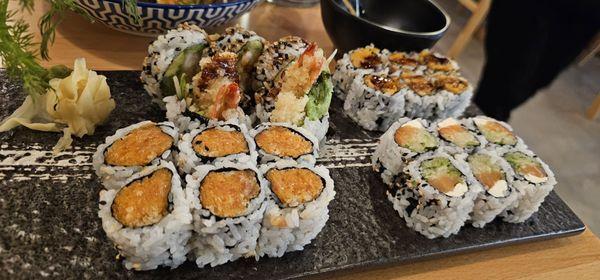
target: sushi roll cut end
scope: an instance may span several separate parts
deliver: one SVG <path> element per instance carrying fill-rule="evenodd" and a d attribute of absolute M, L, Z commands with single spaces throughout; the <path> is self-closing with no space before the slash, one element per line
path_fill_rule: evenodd
<path fill-rule="evenodd" d="M 424 64 L 430 69 L 436 71 L 441 71 L 448 72 L 452 71 L 457 70 L 452 63 L 450 59 L 447 58 L 432 52 L 428 50 L 423 50 L 419 55 L 420 60 Z"/>
<path fill-rule="evenodd" d="M 423 161 L 420 166 L 422 176 L 432 187 L 445 194 L 452 197 L 460 197 L 469 190 L 462 173 L 453 165 L 449 159 L 442 157 L 436 157 L 434 158 Z"/>
<path fill-rule="evenodd" d="M 372 69 L 382 64 L 382 61 L 379 55 L 381 51 L 377 48 L 369 46 L 361 48 L 355 50 L 350 54 L 350 58 L 352 65 L 356 68 L 361 68 Z"/>
<path fill-rule="evenodd" d="M 459 123 L 456 119 L 449 118 L 438 123 L 438 132 L 442 138 L 448 141 L 453 143 L 458 146 L 463 148 L 475 146 L 479 145 L 480 143 L 475 136 Z"/>
<path fill-rule="evenodd" d="M 479 130 L 480 130 L 486 139 L 491 142 L 502 145 L 514 145 L 517 143 L 517 139 L 515 135 L 507 128 L 495 120 L 491 120 L 486 118 L 475 118 L 474 121 Z"/>
<path fill-rule="evenodd" d="M 407 83 L 408 87 L 420 96 L 425 96 L 432 95 L 435 91 L 435 87 L 431 81 L 427 78 L 425 76 L 419 75 L 409 75 L 411 76 L 406 76 L 403 78 Z"/>
<path fill-rule="evenodd" d="M 126 227 L 134 228 L 152 225 L 157 223 L 168 214 L 168 198 L 171 187 L 171 179 L 173 175 L 169 169 L 162 168 L 143 178 L 133 181 L 118 192 L 111 207 L 113 217 L 120 223 Z"/>
<path fill-rule="evenodd" d="M 324 187 L 324 184 L 322 178 L 309 169 L 303 168 L 288 168 L 283 170 L 273 169 L 269 170 L 266 174 L 266 177 L 271 184 L 271 188 L 281 203 L 286 207 L 295 207 L 314 200 L 320 195 Z"/>
<path fill-rule="evenodd" d="M 234 130 L 230 131 L 223 130 L 216 128 L 210 128 L 212 129 L 205 130 L 193 138 L 192 145 L 195 152 L 200 156 L 213 158 L 222 157 L 230 155 L 249 152 L 248 144 L 245 139 L 244 135 L 239 131 Z"/>
<path fill-rule="evenodd" d="M 468 162 L 474 175 L 477 179 L 484 187 L 488 193 L 495 197 L 504 197 L 507 195 L 508 185 L 503 171 L 500 166 L 492 162 L 492 160 L 490 156 L 483 154 L 473 154 L 468 157 Z"/>
<path fill-rule="evenodd" d="M 518 174 L 522 175 L 527 180 L 531 182 L 536 184 L 540 183 L 544 183 L 548 181 L 548 177 L 542 166 L 536 159 L 521 152 L 511 152 L 504 155 L 504 157 Z"/>
<path fill-rule="evenodd" d="M 415 152 L 421 153 L 434 148 L 437 147 L 437 142 L 435 138 L 430 133 L 426 131 L 422 124 L 417 120 L 413 120 L 404 124 L 395 131 L 394 138 L 396 143 L 400 146 L 411 150 Z"/>
<path fill-rule="evenodd" d="M 251 170 L 238 170 L 218 171 L 210 171 L 202 181 L 200 188 L 200 200 L 203 207 L 207 209 L 216 216 L 223 218 L 229 218 L 242 216 L 247 214 L 250 201 L 258 196 L 260 192 L 260 186 L 255 172 Z"/>
<path fill-rule="evenodd" d="M 151 162 L 152 160 L 166 151 L 173 145 L 173 139 L 169 135 L 165 133 L 156 125 L 151 124 L 136 129 L 132 131 L 124 137 L 114 142 L 106 151 L 105 160 L 107 164 L 118 166 L 144 166 Z"/>
<path fill-rule="evenodd" d="M 468 82 L 464 79 L 459 77 L 454 76 L 442 75 L 437 75 L 435 78 L 436 83 L 437 87 L 442 88 L 454 94 L 460 94 L 464 92 L 468 87 L 469 86 Z"/>
<path fill-rule="evenodd" d="M 410 57 L 405 53 L 403 52 L 395 52 L 391 54 L 390 54 L 388 58 L 390 62 L 404 66 L 407 66 L 414 67 L 418 66 L 418 62 L 417 60 Z"/>
<path fill-rule="evenodd" d="M 270 154 L 285 157 L 297 158 L 303 155 L 312 153 L 314 148 L 312 142 L 311 142 L 301 135 L 286 127 L 278 126 L 272 126 L 257 134 L 255 138 L 256 143 L 259 148 Z"/>

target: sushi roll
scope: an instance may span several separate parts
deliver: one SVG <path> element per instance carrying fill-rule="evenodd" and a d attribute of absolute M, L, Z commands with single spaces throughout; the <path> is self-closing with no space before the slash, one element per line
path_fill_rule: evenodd
<path fill-rule="evenodd" d="M 336 62 L 336 67 L 332 79 L 335 89 L 336 94 L 340 99 L 344 100 L 350 90 L 352 84 L 358 74 L 364 75 L 383 70 L 385 65 L 385 56 L 380 49 L 379 49 L 372 44 L 362 48 L 356 49 L 344 54 L 342 58 Z"/>
<path fill-rule="evenodd" d="M 178 130 L 173 123 L 169 122 L 156 123 L 149 121 L 145 121 L 117 130 L 113 136 L 107 137 L 105 143 L 98 146 L 97 150 L 93 156 L 93 164 L 96 174 L 101 180 L 105 188 L 110 189 L 120 188 L 123 182 L 129 178 L 134 174 L 150 166 L 156 165 L 162 160 L 172 160 L 174 156 L 172 150 L 177 144 L 179 138 L 179 134 Z"/>
<path fill-rule="evenodd" d="M 467 163 L 459 157 L 454 157 L 439 150 L 421 155 L 406 166 L 401 175 L 396 178 L 395 187 L 388 191 L 388 199 L 393 203 L 393 207 L 406 222 L 409 227 L 429 238 L 446 237 L 457 233 L 469 218 L 469 214 L 473 209 L 475 199 L 482 189 L 472 174 Z"/>
<path fill-rule="evenodd" d="M 245 97 L 241 100 L 242 108 L 245 109 L 252 105 L 251 103 L 253 92 L 252 86 L 255 68 L 254 67 L 263 51 L 267 42 L 266 40 L 252 31 L 247 30 L 239 26 L 228 27 L 222 34 L 211 35 L 211 38 L 214 43 L 211 46 L 211 53 L 226 52 L 231 52 L 237 54 L 237 60 L 236 67 L 239 78 L 239 85 Z"/>
<path fill-rule="evenodd" d="M 234 120 L 245 124 L 250 125 L 250 121 L 240 106 L 243 95 L 239 85 L 239 76 L 237 70 L 237 54 L 230 52 L 218 52 L 212 56 L 208 56 L 201 59 L 199 72 L 192 78 L 192 92 L 181 96 L 172 96 L 165 98 L 167 109 L 167 118 L 171 121 L 178 125 L 181 130 L 198 128 L 200 124 L 194 124 L 195 121 L 204 124 L 211 120 Z"/>
<path fill-rule="evenodd" d="M 404 96 L 406 89 L 405 85 L 400 81 L 399 77 L 390 76 L 385 72 L 379 73 L 361 73 L 356 75 L 354 80 L 351 85 L 345 100 L 343 108 L 346 114 L 359 125 L 367 130 L 375 130 L 384 131 L 388 129 L 392 123 L 405 115 L 405 103 Z"/>
<path fill-rule="evenodd" d="M 195 172 L 187 177 L 186 194 L 192 210 L 194 234 L 190 242 L 190 246 L 196 263 L 200 268 L 209 264 L 213 267 L 230 261 L 234 261 L 242 257 L 254 257 L 256 253 L 256 246 L 266 205 L 265 203 L 269 190 L 261 172 L 254 165 L 247 163 L 238 163 L 220 162 L 214 165 L 202 165 L 195 168 Z"/>
<path fill-rule="evenodd" d="M 475 178 L 478 180 L 484 189 L 478 196 L 475 202 L 471 218 L 472 225 L 480 228 L 491 221 L 508 207 L 512 205 L 516 200 L 518 196 L 518 192 L 513 188 L 513 172 L 510 165 L 503 159 L 494 152 L 482 150 L 467 157 L 467 161 Z"/>
<path fill-rule="evenodd" d="M 427 128 L 428 124 L 426 120 L 418 119 L 412 120 L 405 118 L 401 118 L 388 129 L 381 137 L 372 157 L 373 169 L 380 173 L 385 184 L 392 185 L 395 179 L 410 161 L 419 155 L 438 148 L 438 140 Z"/>
<path fill-rule="evenodd" d="M 505 221 L 513 223 L 517 223 L 525 221 L 534 213 L 538 211 L 539 207 L 546 197 L 552 190 L 556 184 L 556 181 L 553 173 L 548 166 L 532 152 L 525 149 L 519 150 L 515 149 L 504 154 L 503 157 L 510 165 L 514 173 L 514 181 L 513 186 L 518 192 L 518 196 L 517 200 L 512 206 L 508 207 L 502 215 Z"/>
<path fill-rule="evenodd" d="M 407 74 L 423 74 L 426 69 L 425 65 L 420 64 L 419 58 L 417 53 L 396 52 L 392 52 L 387 55 L 388 66 L 390 73 Z"/>
<path fill-rule="evenodd" d="M 444 145 L 452 154 L 457 153 L 470 153 L 477 149 L 477 148 L 484 147 L 486 142 L 485 138 L 468 129 L 463 120 L 458 120 L 454 118 L 448 118 L 434 124 L 433 124 L 441 141 L 441 145 Z"/>
<path fill-rule="evenodd" d="M 191 226 L 192 218 L 186 197 L 178 174 L 173 164 L 162 160 L 158 165 L 147 168 L 135 174 L 117 189 L 105 190 L 100 192 L 98 216 L 102 219 L 102 226 L 107 236 L 116 246 L 120 254 L 125 258 L 123 262 L 127 269 L 142 270 L 148 270 L 163 266 L 174 268 L 185 262 L 188 251 L 187 243 L 191 235 Z"/>
<path fill-rule="evenodd" d="M 323 141 L 329 125 L 328 118 L 328 111 L 332 96 L 333 87 L 328 69 L 329 60 L 324 56 L 324 51 L 314 43 L 307 43 L 301 38 L 289 36 L 269 45 L 259 59 L 256 68 L 256 80 L 257 90 L 255 94 L 256 110 L 256 116 L 262 122 L 279 122 L 292 124 L 296 126 L 303 127 L 313 133 L 319 141 Z"/>
<path fill-rule="evenodd" d="M 250 132 L 251 137 L 253 138 L 256 144 L 260 164 L 286 159 L 309 163 L 314 165 L 318 156 L 319 147 L 319 143 L 312 133 L 304 129 L 283 123 L 263 123 Z"/>
<path fill-rule="evenodd" d="M 421 51 L 418 55 L 418 60 L 420 64 L 427 67 L 426 71 L 432 73 L 449 73 L 458 72 L 459 68 L 458 64 L 454 61 L 438 53 L 430 51 L 429 48 Z"/>
<path fill-rule="evenodd" d="M 203 164 L 213 164 L 220 161 L 241 162 L 249 162 L 255 165 L 257 160 L 256 146 L 245 125 L 228 122 L 216 122 L 201 128 L 192 130 L 191 132 L 184 134 L 178 144 L 179 152 L 177 155 L 177 166 L 185 173 L 190 173 L 194 167 Z"/>
<path fill-rule="evenodd" d="M 258 242 L 257 252 L 259 256 L 280 257 L 287 252 L 301 250 L 315 238 L 324 227 L 329 217 L 328 212 L 328 205 L 335 197 L 334 183 L 325 167 L 321 166 L 314 167 L 304 163 L 299 164 L 293 161 L 284 160 L 262 166 L 260 170 L 264 173 L 271 191 L 271 195 L 267 202 L 267 206 L 262 223 L 261 233 Z"/>
<path fill-rule="evenodd" d="M 521 139 L 515 135 L 511 127 L 506 123 L 484 116 L 478 116 L 470 119 L 470 126 L 472 130 L 476 131 L 487 140 L 486 149 L 490 150 L 494 150 L 501 154 L 505 153 L 505 152 L 514 148 L 521 149 L 526 149 L 525 145 Z"/>
<path fill-rule="evenodd" d="M 151 95 L 154 101 L 164 106 L 162 99 L 167 96 L 185 95 L 188 88 L 191 89 L 192 78 L 199 70 L 198 64 L 205 52 L 209 44 L 206 32 L 197 26 L 183 23 L 177 29 L 171 30 L 166 34 L 158 37 L 148 48 L 148 55 L 144 60 L 142 68 L 141 79 L 147 92 Z"/>

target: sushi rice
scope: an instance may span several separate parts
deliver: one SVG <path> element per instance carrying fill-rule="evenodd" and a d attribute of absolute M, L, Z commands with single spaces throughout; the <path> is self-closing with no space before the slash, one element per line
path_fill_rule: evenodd
<path fill-rule="evenodd" d="M 98 215 L 102 221 L 102 226 L 108 238 L 115 244 L 121 255 L 125 257 L 124 264 L 127 269 L 142 270 L 148 270 L 155 269 L 159 266 L 166 266 L 175 268 L 184 262 L 189 249 L 187 245 L 191 236 L 192 224 L 192 215 L 177 171 L 172 163 L 161 160 L 158 164 L 147 168 L 133 175 L 121 185 L 119 189 L 101 190 L 100 195 L 99 210 Z M 116 220 L 111 209 L 115 198 L 122 187 L 151 174 L 157 170 L 167 168 L 172 174 L 170 191 L 168 197 L 168 214 L 155 224 L 136 228 L 127 227 Z"/>

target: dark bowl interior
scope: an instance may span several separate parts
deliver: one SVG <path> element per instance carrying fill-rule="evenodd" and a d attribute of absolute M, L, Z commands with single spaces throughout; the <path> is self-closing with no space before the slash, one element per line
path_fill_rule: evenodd
<path fill-rule="evenodd" d="M 449 26 L 450 20 L 445 12 L 430 0 L 360 0 L 360 17 L 351 14 L 345 7 L 342 0 L 321 0 L 321 7 L 322 19 L 329 35 L 336 46 L 342 53 L 372 43 L 381 48 L 387 48 L 391 50 L 416 51 L 432 47 L 443 35 Z M 349 1 L 354 4 L 354 0 Z"/>

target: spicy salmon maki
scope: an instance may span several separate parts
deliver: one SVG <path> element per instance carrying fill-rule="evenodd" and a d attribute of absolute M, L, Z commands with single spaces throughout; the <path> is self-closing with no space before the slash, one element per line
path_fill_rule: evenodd
<path fill-rule="evenodd" d="M 208 265 L 215 266 L 242 258 L 254 257 L 256 253 L 256 247 L 264 211 L 266 206 L 265 201 L 269 191 L 262 173 L 253 164 L 245 163 L 218 162 L 214 165 L 201 165 L 196 167 L 193 174 L 187 177 L 186 193 L 192 210 L 194 235 L 190 243 L 193 255 L 191 257 L 200 268 Z"/>
<path fill-rule="evenodd" d="M 182 135 L 178 145 L 179 151 L 177 155 L 177 165 L 184 173 L 190 173 L 194 167 L 203 164 L 213 164 L 220 161 L 241 162 L 248 162 L 256 164 L 257 158 L 256 146 L 245 125 L 232 122 L 215 122 L 194 130 Z"/>
<path fill-rule="evenodd" d="M 250 132 L 251 137 L 254 139 L 260 163 L 266 163 L 276 161 L 282 159 L 291 159 L 300 162 L 315 163 L 318 156 L 319 147 L 319 143 L 315 136 L 307 130 L 284 123 L 263 123 Z"/>
<path fill-rule="evenodd" d="M 102 226 L 108 237 L 116 246 L 124 260 L 125 268 L 136 270 L 147 270 L 154 269 L 160 266 L 177 267 L 185 261 L 188 250 L 186 245 L 191 235 L 191 226 L 192 218 L 179 176 L 173 164 L 162 160 L 158 165 L 147 168 L 131 177 L 117 189 L 105 190 L 101 191 L 98 214 L 102 221 Z"/>
<path fill-rule="evenodd" d="M 121 184 L 135 173 L 140 171 L 145 167 L 155 165 L 161 160 L 170 160 L 174 157 L 172 150 L 176 146 L 179 139 L 179 134 L 178 130 L 173 123 L 169 122 L 156 123 L 149 121 L 145 121 L 117 130 L 113 136 L 107 137 L 105 143 L 98 146 L 97 150 L 93 157 L 93 165 L 97 175 L 101 180 L 106 189 L 120 188 Z"/>
<path fill-rule="evenodd" d="M 271 193 L 262 223 L 261 234 L 259 238 L 257 254 L 260 256 L 281 257 L 287 252 L 301 250 L 315 238 L 324 227 L 329 217 L 328 212 L 328 206 L 335 196 L 334 183 L 325 167 L 321 166 L 315 167 L 305 163 L 299 163 L 289 160 L 283 160 L 262 166 L 261 170 L 264 174 Z"/>

